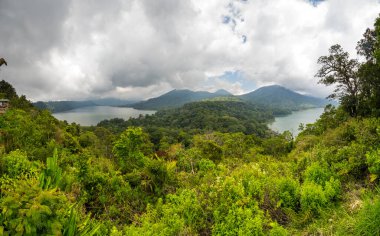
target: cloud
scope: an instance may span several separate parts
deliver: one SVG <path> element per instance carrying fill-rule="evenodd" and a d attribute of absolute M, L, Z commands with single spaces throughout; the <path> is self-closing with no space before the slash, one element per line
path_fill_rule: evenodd
<path fill-rule="evenodd" d="M 0 55 L 8 60 L 9 66 L 0 70 L 0 78 L 11 82 L 19 92 L 34 100 L 81 99 L 106 96 L 139 99 L 152 97 L 176 88 L 187 88 L 197 90 L 212 90 L 223 88 L 236 93 L 241 93 L 262 85 L 280 84 L 299 91 L 324 97 L 332 90 L 316 84 L 317 80 L 313 77 L 318 68 L 316 62 L 319 56 L 327 54 L 330 45 L 339 43 L 354 56 L 356 43 L 367 27 L 371 27 L 380 9 L 380 4 L 375 0 L 327 0 L 314 4 L 306 0 L 208 0 L 193 0 L 189 1 L 161 0 L 102 1 L 98 0 L 53 2 L 46 0 L 25 1 L 1 0 L 0 5 Z M 242 76 L 237 80 L 224 79 L 227 72 L 235 73 L 239 72 Z"/>

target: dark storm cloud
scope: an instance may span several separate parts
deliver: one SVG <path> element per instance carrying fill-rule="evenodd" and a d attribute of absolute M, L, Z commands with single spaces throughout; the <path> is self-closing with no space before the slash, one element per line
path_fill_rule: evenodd
<path fill-rule="evenodd" d="M 88 0 L 79 1 L 17 0 L 0 0 L 0 55 L 8 60 L 10 66 L 1 68 L 0 79 L 5 79 L 13 84 L 19 92 L 34 100 L 75 99 L 106 96 L 132 98 L 145 98 L 155 96 L 174 88 L 187 88 L 200 90 L 224 88 L 236 93 L 248 92 L 245 84 L 263 85 L 277 83 L 299 90 L 325 96 L 329 91 L 321 86 L 316 86 L 316 79 L 312 77 L 317 69 L 316 60 L 321 55 L 325 55 L 330 44 L 341 43 L 353 56 L 356 42 L 367 27 L 371 26 L 380 9 L 376 0 L 333 0 L 325 1 L 313 6 L 308 0 L 252 0 L 248 1 L 228 0 L 191 0 L 187 1 L 169 0 L 142 0 L 116 1 Z M 241 71 L 246 81 L 227 81 L 222 78 L 226 71 Z"/>
<path fill-rule="evenodd" d="M 68 13 L 68 7 L 71 1 L 54 1 L 46 0 L 26 1 L 0 0 L 0 20 L 1 24 L 0 29 L 0 50 L 1 56 L 7 58 L 9 65 L 6 69 L 3 69 L 2 74 L 4 73 L 3 79 L 10 80 L 17 88 L 25 93 L 29 91 L 33 91 L 32 93 L 40 93 L 49 89 L 52 83 L 44 77 L 36 67 L 39 61 L 45 57 L 51 48 L 56 47 L 62 44 L 63 31 L 62 29 L 64 21 Z"/>

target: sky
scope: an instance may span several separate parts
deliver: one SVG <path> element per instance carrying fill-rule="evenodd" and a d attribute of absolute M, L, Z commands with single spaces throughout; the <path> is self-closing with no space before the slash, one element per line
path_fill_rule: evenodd
<path fill-rule="evenodd" d="M 376 18 L 380 12 L 380 4 L 378 0 L 220 0 L 84 0 L 80 1 L 70 0 L 61 1 L 41 0 L 0 0 L 0 57 L 7 59 L 8 65 L 0 67 L 0 80 L 4 79 L 12 84 L 19 94 L 25 94 L 31 101 L 68 100 L 78 100 L 110 97 L 126 99 L 145 99 L 158 96 L 173 89 L 187 89 L 209 91 L 224 89 L 234 94 L 244 94 L 265 85 L 278 84 L 302 93 L 322 97 L 330 94 L 333 89 L 317 83 L 318 79 L 314 77 L 319 67 L 316 60 L 321 56 L 327 55 L 329 46 L 339 43 L 352 57 L 357 58 L 355 47 L 367 27 L 372 28 Z"/>

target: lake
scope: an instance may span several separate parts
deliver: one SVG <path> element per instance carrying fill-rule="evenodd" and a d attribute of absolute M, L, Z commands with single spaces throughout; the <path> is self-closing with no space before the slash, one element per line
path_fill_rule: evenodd
<path fill-rule="evenodd" d="M 53 113 L 54 117 L 60 120 L 65 120 L 70 123 L 74 122 L 81 125 L 86 126 L 96 125 L 101 121 L 107 119 L 117 118 L 121 118 L 126 120 L 130 118 L 135 118 L 142 114 L 142 115 L 149 114 L 154 114 L 156 111 L 142 110 L 137 110 L 132 108 L 122 107 L 98 106 L 89 106 L 91 107 L 86 107 L 74 109 L 69 111 L 57 113 Z"/>
<path fill-rule="evenodd" d="M 271 129 L 280 133 L 284 132 L 284 131 L 288 130 L 292 133 L 294 137 L 298 135 L 300 131 L 299 132 L 298 128 L 301 123 L 306 124 L 310 123 L 314 123 L 324 111 L 324 108 L 311 108 L 313 109 L 309 109 L 298 111 L 292 112 L 292 113 L 286 116 L 276 117 L 274 122 L 268 125 L 270 129 Z"/>

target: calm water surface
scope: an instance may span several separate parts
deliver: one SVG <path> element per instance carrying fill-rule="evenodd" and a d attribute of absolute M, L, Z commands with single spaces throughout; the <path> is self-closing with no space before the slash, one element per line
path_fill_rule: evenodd
<path fill-rule="evenodd" d="M 269 128 L 273 130 L 281 133 L 287 130 L 288 130 L 294 135 L 292 136 L 297 136 L 299 132 L 298 128 L 301 123 L 306 124 L 310 123 L 314 123 L 324 111 L 324 108 L 312 108 L 314 109 L 310 109 L 293 112 L 289 115 L 280 117 L 276 117 L 274 122 L 270 124 L 269 123 Z"/>
<path fill-rule="evenodd" d="M 65 120 L 70 123 L 74 122 L 79 124 L 85 126 L 95 125 L 101 121 L 106 119 L 119 118 L 126 119 L 138 117 L 141 114 L 145 115 L 146 114 L 154 114 L 156 111 L 138 110 L 131 108 L 121 107 L 99 106 L 89 106 L 91 107 L 86 107 L 74 109 L 66 112 L 54 113 L 53 116 L 60 120 Z"/>

